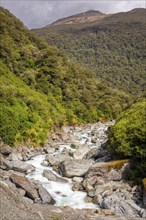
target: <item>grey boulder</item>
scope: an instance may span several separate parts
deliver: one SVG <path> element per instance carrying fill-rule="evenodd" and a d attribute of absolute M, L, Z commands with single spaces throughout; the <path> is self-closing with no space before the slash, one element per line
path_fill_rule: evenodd
<path fill-rule="evenodd" d="M 65 161 L 61 163 L 59 167 L 61 171 L 63 176 L 70 177 L 76 177 L 74 176 L 80 177 L 84 176 L 86 172 L 87 172 L 89 168 L 93 163 L 93 161 L 91 160 L 87 160 L 83 159 L 81 160 L 77 160 Z"/>

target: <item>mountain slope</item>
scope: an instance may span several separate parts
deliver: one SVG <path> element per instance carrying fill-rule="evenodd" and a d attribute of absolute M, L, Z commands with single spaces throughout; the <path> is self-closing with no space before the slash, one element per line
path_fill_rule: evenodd
<path fill-rule="evenodd" d="M 100 20 L 106 17 L 107 15 L 100 12 L 101 11 L 93 10 L 89 10 L 89 11 L 75 15 L 60 19 L 54 22 L 50 25 L 46 26 L 48 27 L 50 26 L 63 25 L 74 24 L 87 23 L 95 21 Z"/>
<path fill-rule="evenodd" d="M 116 154 L 116 159 L 118 154 L 123 157 L 129 157 L 132 161 L 132 168 L 129 172 L 129 177 L 134 180 L 138 178 L 142 179 L 145 178 L 146 168 L 146 100 L 144 99 L 143 99 L 138 102 L 132 105 L 131 108 L 122 113 L 119 118 L 118 118 L 116 123 L 110 130 L 109 140 L 109 144 L 108 146 L 113 154 Z"/>
<path fill-rule="evenodd" d="M 43 144 L 47 136 L 48 131 L 54 126 L 61 126 L 68 123 L 72 124 L 79 123 L 83 123 L 96 121 L 100 117 L 104 116 L 110 118 L 114 117 L 129 105 L 130 97 L 124 93 L 112 89 L 106 86 L 104 83 L 97 81 L 93 74 L 89 70 L 79 67 L 72 62 L 68 57 L 64 55 L 54 47 L 50 46 L 44 41 L 36 37 L 27 30 L 19 20 L 8 11 L 0 7 L 1 24 L 0 22 L 0 42 L 1 58 L 0 81 L 1 85 L 0 90 L 1 113 L 0 122 L 0 134 L 4 142 L 12 145 L 27 141 L 30 144 L 34 144 L 36 145 Z"/>
<path fill-rule="evenodd" d="M 98 79 L 105 81 L 108 85 L 122 90 L 132 94 L 140 94 L 144 92 L 145 84 L 145 40 L 146 36 L 145 27 L 145 9 L 135 9 L 129 12 L 121 13 L 114 14 L 97 21 L 80 24 L 61 24 L 56 26 L 52 25 L 46 27 L 41 29 L 36 29 L 32 31 L 39 36 L 44 37 L 50 44 L 55 45 L 69 56 L 79 63 L 85 65 L 90 68 L 95 72 Z"/>

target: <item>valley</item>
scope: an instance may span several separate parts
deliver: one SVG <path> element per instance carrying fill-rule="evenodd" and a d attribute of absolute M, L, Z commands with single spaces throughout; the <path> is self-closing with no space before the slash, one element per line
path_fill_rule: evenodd
<path fill-rule="evenodd" d="M 97 10 L 91 10 L 60 19 L 42 28 L 30 30 L 14 15 L 5 8 L 0 7 L 0 110 L 0 174 L 1 212 L 2 220 L 64 220 L 68 219 L 73 220 L 137 220 L 146 218 L 146 110 L 145 87 L 145 8 L 137 8 L 127 12 L 105 14 Z"/>

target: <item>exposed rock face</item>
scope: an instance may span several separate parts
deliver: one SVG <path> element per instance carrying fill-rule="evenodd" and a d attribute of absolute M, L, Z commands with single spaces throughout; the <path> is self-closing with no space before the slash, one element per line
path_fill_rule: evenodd
<path fill-rule="evenodd" d="M 72 177 L 76 176 L 80 177 L 84 176 L 86 172 L 87 172 L 89 168 L 93 163 L 93 161 L 91 160 L 87 160 L 83 159 L 81 160 L 77 160 L 65 161 L 61 163 L 59 167 L 63 175 L 64 176 L 68 177 Z"/>
<path fill-rule="evenodd" d="M 77 149 L 73 155 L 74 159 L 83 159 L 83 158 L 87 153 L 87 151 L 88 153 L 90 149 L 87 145 L 83 145 L 81 146 Z"/>
<path fill-rule="evenodd" d="M 49 193 L 45 188 L 41 186 L 42 187 L 39 187 L 38 191 L 41 198 L 44 204 L 45 203 L 53 205 L 55 204 L 55 201 Z"/>
<path fill-rule="evenodd" d="M 16 175 L 17 174 L 12 174 L 10 177 L 10 178 L 12 181 L 12 182 L 16 184 L 16 186 L 20 187 L 25 190 L 29 198 L 33 199 L 34 200 L 38 198 L 39 198 L 38 192 L 37 191 L 31 182 L 25 177 Z"/>
<path fill-rule="evenodd" d="M 68 180 L 64 179 L 60 177 L 59 177 L 52 172 L 53 171 L 48 170 L 44 170 L 43 172 L 43 176 L 47 178 L 47 179 L 51 181 L 64 182 L 64 183 L 69 181 Z"/>
<path fill-rule="evenodd" d="M 3 162 L 4 164 L 7 168 L 7 169 L 11 170 L 9 169 L 16 171 L 25 173 L 29 173 L 35 170 L 35 167 L 31 165 L 30 165 L 18 160 L 19 161 L 10 161 L 6 160 Z"/>
<path fill-rule="evenodd" d="M 70 156 L 69 156 L 65 154 L 61 154 L 57 155 L 50 155 L 46 156 L 45 160 L 47 160 L 51 166 L 58 166 L 61 162 L 66 161 L 67 161 L 71 160 Z"/>

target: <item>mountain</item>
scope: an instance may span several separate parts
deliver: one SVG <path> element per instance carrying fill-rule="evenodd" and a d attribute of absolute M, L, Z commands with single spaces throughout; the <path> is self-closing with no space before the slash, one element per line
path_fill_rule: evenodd
<path fill-rule="evenodd" d="M 79 66 L 74 63 L 65 55 L 56 48 L 48 45 L 48 43 L 32 34 L 28 29 L 24 27 L 23 23 L 7 10 L 1 7 L 0 12 L 1 21 L 0 24 L 0 48 L 1 52 L 0 63 L 1 64 L 0 71 L 0 134 L 3 141 L 12 146 L 25 142 L 29 145 L 43 145 L 47 137 L 48 132 L 55 126 L 59 126 L 60 127 L 66 124 L 74 124 L 92 122 L 97 121 L 101 117 L 114 118 L 124 109 L 128 107 L 131 99 L 132 98 L 123 92 L 108 87 L 105 83 L 98 81 L 89 69 Z"/>
<path fill-rule="evenodd" d="M 89 10 L 89 11 L 82 13 L 77 14 L 75 15 L 60 19 L 54 22 L 50 25 L 46 26 L 47 27 L 51 26 L 52 28 L 52 26 L 63 25 L 74 24 L 87 23 L 99 20 L 105 18 L 107 15 L 100 12 L 101 11 L 93 10 Z"/>
<path fill-rule="evenodd" d="M 146 9 L 140 8 L 131 11 L 114 14 L 108 16 L 98 12 L 100 16 L 104 16 L 100 20 L 98 19 L 93 21 L 81 23 L 65 23 L 57 21 L 55 23 L 59 25 L 52 24 L 43 28 L 32 30 L 35 34 L 44 38 L 52 45 L 56 45 L 59 49 L 65 53 L 76 62 L 88 67 L 94 71 L 97 77 L 97 79 L 105 81 L 108 85 L 119 89 L 134 95 L 140 95 L 144 93 L 145 85 L 145 70 L 146 66 L 145 59 L 145 54 L 146 50 L 145 43 L 146 36 L 145 27 L 145 15 Z M 79 16 L 77 15 L 72 16 L 72 20 Z M 64 20 L 69 21 L 70 17 Z"/>

